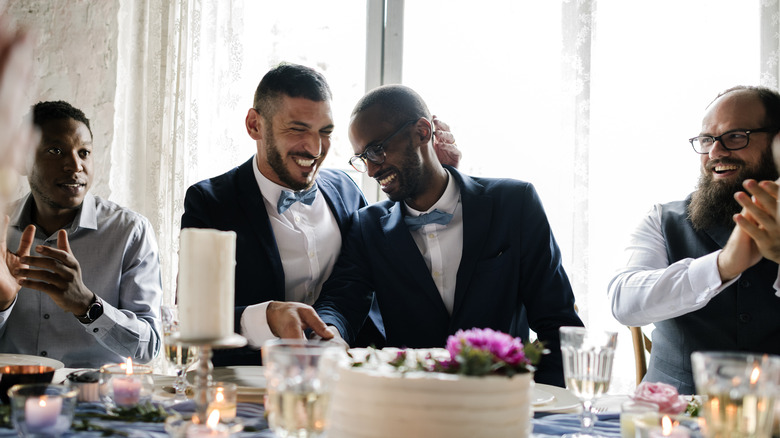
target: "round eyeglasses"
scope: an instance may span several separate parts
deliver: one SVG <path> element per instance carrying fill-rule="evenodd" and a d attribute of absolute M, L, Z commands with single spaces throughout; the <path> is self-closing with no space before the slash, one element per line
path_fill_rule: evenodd
<path fill-rule="evenodd" d="M 379 165 L 383 164 L 386 158 L 385 149 L 386 144 L 393 138 L 411 124 L 417 121 L 419 119 L 414 119 L 406 122 L 397 130 L 389 136 L 380 142 L 372 145 L 370 144 L 366 146 L 363 153 L 352 156 L 349 160 L 349 164 L 357 171 L 363 173 L 367 171 L 369 161 L 374 164 Z"/>
<path fill-rule="evenodd" d="M 696 153 L 703 154 L 709 154 L 713 147 L 716 141 L 719 141 L 724 148 L 728 150 L 738 150 L 747 147 L 749 143 L 751 133 L 772 132 L 776 131 L 776 128 L 761 128 L 752 130 L 738 129 L 727 131 L 719 136 L 701 135 L 688 139 Z"/>

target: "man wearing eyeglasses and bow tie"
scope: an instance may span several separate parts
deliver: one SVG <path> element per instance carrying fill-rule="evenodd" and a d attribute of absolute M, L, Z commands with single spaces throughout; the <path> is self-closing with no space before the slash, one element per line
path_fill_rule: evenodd
<path fill-rule="evenodd" d="M 248 134 L 257 143 L 257 154 L 242 165 L 224 174 L 195 184 L 186 193 L 182 227 L 212 228 L 237 232 L 235 312 L 236 330 L 248 338 L 251 348 L 218 351 L 214 357 L 214 365 L 258 364 L 261 356 L 255 348 L 277 335 L 266 323 L 267 316 L 283 301 L 313 304 L 332 269 L 341 248 L 351 215 L 367 203 L 357 185 L 342 171 L 320 168 L 330 148 L 330 138 L 334 128 L 331 110 L 331 91 L 324 77 L 313 69 L 295 64 L 281 64 L 267 73 L 256 90 L 253 108 L 249 109 L 245 122 Z M 370 316 L 357 330 L 362 331 L 359 343 L 383 344 L 382 325 L 378 310 L 374 304 Z M 457 161 L 459 152 L 452 145 L 442 144 L 442 150 Z"/>
<path fill-rule="evenodd" d="M 564 386 L 558 330 L 562 326 L 583 326 L 574 309 L 574 296 L 561 263 L 561 256 L 540 201 L 531 184 L 513 180 L 470 177 L 440 163 L 431 144 L 434 133 L 429 110 L 420 96 L 408 87 L 393 84 L 372 90 L 357 103 L 350 122 L 349 137 L 356 155 L 350 161 L 355 168 L 376 179 L 389 199 L 362 209 L 355 214 L 336 266 L 314 307 L 323 322 L 311 315 L 295 320 L 306 312 L 286 313 L 270 322 L 285 337 L 299 337 L 302 328 L 311 328 L 325 339 L 337 334 L 351 344 L 368 312 L 374 290 L 381 310 L 388 346 L 421 348 L 445 346 L 447 337 L 459 329 L 490 328 L 528 339 L 530 326 L 552 353 L 543 358 L 535 377 L 537 382 Z"/>
<path fill-rule="evenodd" d="M 780 94 L 768 88 L 739 86 L 721 93 L 710 105 L 705 113 L 700 134 L 688 140 L 701 158 L 701 173 L 697 189 L 686 200 L 656 205 L 636 230 L 626 251 L 626 265 L 616 273 L 609 286 L 613 314 L 623 325 L 638 326 L 654 323 L 653 343 L 646 381 L 670 383 L 685 395 L 695 391 L 690 358 L 692 352 L 701 350 L 744 351 L 780 354 L 780 304 L 778 274 L 780 255 L 780 228 L 777 221 L 778 173 L 773 160 L 771 144 L 780 127 Z"/>

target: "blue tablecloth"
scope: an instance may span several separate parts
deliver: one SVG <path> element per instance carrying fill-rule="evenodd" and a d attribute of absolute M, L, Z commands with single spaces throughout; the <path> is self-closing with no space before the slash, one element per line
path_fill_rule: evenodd
<path fill-rule="evenodd" d="M 543 437 L 548 436 L 560 436 L 567 433 L 574 433 L 580 431 L 579 414 L 538 414 L 533 421 L 533 432 L 535 436 Z M 238 403 L 237 415 L 247 429 L 233 436 L 239 437 L 274 438 L 274 434 L 269 430 L 263 414 L 263 408 L 260 404 L 246 403 Z M 90 423 L 119 432 L 116 436 L 161 438 L 169 436 L 165 430 L 165 425 L 161 423 L 124 422 L 92 419 Z M 619 414 L 600 414 L 595 426 L 596 434 L 608 437 L 620 437 Z M 105 413 L 105 409 L 101 405 L 89 404 L 80 404 L 76 412 L 80 414 Z M 194 412 L 194 403 L 190 401 L 175 405 L 173 409 L 187 416 Z M 105 436 L 100 431 L 80 432 L 69 431 L 62 437 L 87 436 L 96 437 Z M 10 429 L 0 429 L 0 438 L 16 436 L 15 430 Z"/>

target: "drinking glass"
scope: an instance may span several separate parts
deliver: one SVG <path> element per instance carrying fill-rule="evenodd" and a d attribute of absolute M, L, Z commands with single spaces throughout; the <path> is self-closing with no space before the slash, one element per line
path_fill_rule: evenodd
<path fill-rule="evenodd" d="M 694 352 L 691 357 L 697 393 L 703 396 L 701 412 L 704 419 L 703 432 L 706 437 L 770 437 L 772 433 L 775 400 L 777 395 L 778 378 L 780 374 L 780 357 L 758 354 L 731 352 Z"/>
<path fill-rule="evenodd" d="M 593 429 L 596 418 L 593 408 L 595 400 L 608 391 L 617 337 L 617 332 L 593 331 L 580 327 L 560 327 L 560 341 L 565 379 L 568 387 L 582 402 L 581 425 L 584 432 L 568 436 L 581 438 L 594 436 Z"/>
<path fill-rule="evenodd" d="M 263 362 L 265 366 L 268 396 L 266 404 L 269 426 L 278 437 L 312 438 L 323 436 L 326 426 L 326 422 L 331 392 L 337 378 L 339 362 L 345 354 L 343 347 L 321 341 L 286 339 L 279 339 L 266 342 L 262 349 Z"/>
<path fill-rule="evenodd" d="M 189 368 L 195 361 L 197 357 L 197 347 L 189 347 L 178 344 L 172 340 L 171 336 L 179 331 L 178 309 L 174 306 L 164 305 L 161 308 L 161 314 L 164 336 L 164 347 L 165 357 L 168 362 L 174 369 L 176 376 L 173 386 L 175 391 L 173 402 L 176 403 L 187 400 L 186 391 L 189 385 L 186 379 L 186 375 Z"/>

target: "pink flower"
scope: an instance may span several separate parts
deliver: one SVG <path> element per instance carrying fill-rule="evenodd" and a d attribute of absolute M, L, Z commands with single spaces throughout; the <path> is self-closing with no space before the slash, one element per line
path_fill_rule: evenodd
<path fill-rule="evenodd" d="M 679 414 L 685 411 L 687 407 L 687 402 L 679 397 L 678 391 L 673 386 L 663 383 L 642 382 L 636 389 L 632 399 L 636 401 L 657 404 L 660 413 L 674 415 Z"/>
<path fill-rule="evenodd" d="M 464 345 L 468 346 L 474 349 L 489 352 L 494 356 L 496 361 L 501 361 L 510 366 L 515 366 L 529 364 L 526 358 L 522 341 L 507 334 L 489 329 L 491 328 L 479 329 L 475 328 L 467 331 L 460 330 L 448 338 L 447 344 L 447 348 L 452 358 L 458 357 Z"/>

